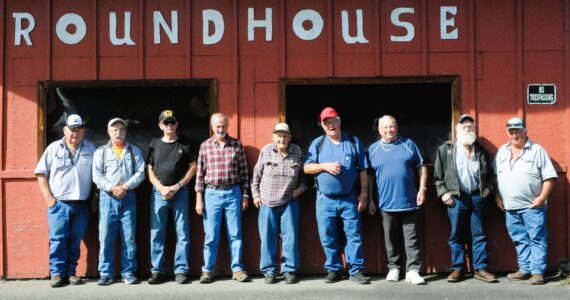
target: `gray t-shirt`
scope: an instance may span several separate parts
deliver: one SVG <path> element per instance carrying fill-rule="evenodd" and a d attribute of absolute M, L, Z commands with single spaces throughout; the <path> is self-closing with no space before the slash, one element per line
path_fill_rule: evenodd
<path fill-rule="evenodd" d="M 512 210 L 528 208 L 536 197 L 540 195 L 543 181 L 553 178 L 557 178 L 557 174 L 547 153 L 544 148 L 528 139 L 524 147 L 523 152 L 519 158 L 511 165 L 511 157 L 510 144 L 506 144 L 500 147 L 493 163 L 493 168 L 497 176 L 499 191 L 503 200 L 505 209 Z"/>

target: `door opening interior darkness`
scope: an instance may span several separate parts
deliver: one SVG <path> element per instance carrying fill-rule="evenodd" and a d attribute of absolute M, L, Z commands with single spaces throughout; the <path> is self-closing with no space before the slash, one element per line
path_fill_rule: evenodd
<path fill-rule="evenodd" d="M 293 142 L 298 144 L 306 151 L 311 141 L 323 133 L 318 120 L 319 113 L 324 107 L 329 106 L 335 108 L 341 117 L 343 132 L 348 132 L 359 137 L 366 148 L 379 138 L 377 129 L 373 127 L 373 120 L 387 114 L 395 117 L 398 123 L 399 135 L 410 138 L 416 142 L 427 163 L 434 163 L 436 148 L 451 137 L 452 104 L 452 82 L 435 82 L 433 83 L 404 83 L 305 85 L 286 85 L 285 111 L 286 119 L 294 133 Z"/>
<path fill-rule="evenodd" d="M 159 86 L 117 86 L 117 82 L 108 86 L 58 87 L 57 83 L 51 83 L 45 90 L 45 146 L 63 136 L 62 130 L 67 116 L 73 113 L 81 115 L 86 122 L 86 138 L 90 140 L 98 147 L 109 140 L 106 127 L 109 120 L 115 117 L 124 118 L 128 124 L 128 141 L 140 147 L 146 157 L 148 146 L 152 138 L 158 137 L 162 134 L 158 126 L 158 116 L 161 111 L 167 109 L 172 109 L 179 121 L 178 132 L 190 138 L 194 144 L 198 145 L 209 136 L 210 93 L 208 84 L 187 86 L 163 84 Z"/>

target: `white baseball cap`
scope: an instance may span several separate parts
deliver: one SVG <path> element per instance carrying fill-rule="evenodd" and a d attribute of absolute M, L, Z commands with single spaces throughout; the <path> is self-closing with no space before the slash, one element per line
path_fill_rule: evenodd
<path fill-rule="evenodd" d="M 114 124 L 118 122 L 122 123 L 126 128 L 127 126 L 127 124 L 125 120 L 120 118 L 115 118 L 111 119 L 108 123 L 108 127 L 110 127 Z"/>
<path fill-rule="evenodd" d="M 70 114 L 72 115 L 69 115 L 66 122 L 66 126 L 70 129 L 82 128 L 84 127 L 84 123 L 82 119 L 79 115 L 75 114 Z"/>
<path fill-rule="evenodd" d="M 291 134 L 291 132 L 289 128 L 288 124 L 284 123 L 277 123 L 274 128 L 273 133 L 280 132 L 285 132 L 289 134 Z"/>

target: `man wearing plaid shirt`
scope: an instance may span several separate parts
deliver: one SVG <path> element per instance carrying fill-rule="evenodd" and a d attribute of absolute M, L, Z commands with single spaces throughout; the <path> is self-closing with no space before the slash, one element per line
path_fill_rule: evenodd
<path fill-rule="evenodd" d="M 211 118 L 210 123 L 214 136 L 203 142 L 200 147 L 197 163 L 196 183 L 195 187 L 196 197 L 196 212 L 203 217 L 205 235 L 204 244 L 204 264 L 199 283 L 210 283 L 213 279 L 221 228 L 222 214 L 224 217 L 231 253 L 231 267 L 233 274 L 233 279 L 242 282 L 250 280 L 241 263 L 242 250 L 241 229 L 241 212 L 248 207 L 248 197 L 249 180 L 245 152 L 240 141 L 229 136 L 227 132 L 228 126 L 228 117 L 221 113 L 214 113 Z"/>
<path fill-rule="evenodd" d="M 265 277 L 265 283 L 270 284 L 275 283 L 276 275 L 278 271 L 276 257 L 279 231 L 281 231 L 282 241 L 282 257 L 281 270 L 284 274 L 285 282 L 289 284 L 297 282 L 295 274 L 299 266 L 298 229 L 299 207 L 298 197 L 307 189 L 302 179 L 303 156 L 299 145 L 290 144 L 291 134 L 289 127 L 286 123 L 279 123 L 274 128 L 272 137 L 273 143 L 263 146 L 253 172 L 252 191 L 255 206 L 260 209 L 258 220 L 261 248 L 260 269 Z"/>

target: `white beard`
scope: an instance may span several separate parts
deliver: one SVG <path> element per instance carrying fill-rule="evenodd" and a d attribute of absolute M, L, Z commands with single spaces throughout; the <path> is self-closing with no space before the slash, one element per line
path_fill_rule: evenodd
<path fill-rule="evenodd" d="M 475 142 L 476 138 L 476 136 L 474 132 L 459 132 L 457 136 L 457 138 L 460 144 L 463 145 L 471 145 Z"/>

